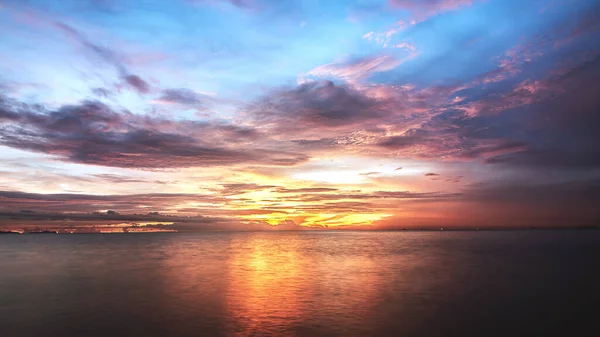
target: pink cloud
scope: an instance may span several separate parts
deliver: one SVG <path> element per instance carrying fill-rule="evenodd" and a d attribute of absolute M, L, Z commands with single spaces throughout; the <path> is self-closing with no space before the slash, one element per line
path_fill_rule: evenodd
<path fill-rule="evenodd" d="M 248 9 L 254 9 L 261 6 L 260 1 L 254 0 L 186 0 L 193 4 L 205 5 L 206 4 L 211 5 L 228 4 L 239 8 Z"/>
<path fill-rule="evenodd" d="M 422 21 L 430 17 L 446 12 L 454 10 L 471 5 L 475 0 L 390 0 L 389 3 L 391 7 L 404 10 L 410 11 L 416 21 Z"/>
<path fill-rule="evenodd" d="M 416 50 L 416 48 L 414 44 L 407 42 L 402 42 L 392 46 L 392 48 L 397 48 L 409 50 L 415 52 Z"/>
<path fill-rule="evenodd" d="M 307 74 L 313 76 L 325 78 L 330 77 L 335 77 L 344 79 L 348 81 L 354 81 L 365 78 L 376 72 L 385 72 L 393 69 L 400 65 L 402 61 L 388 55 L 363 58 L 353 61 L 342 63 L 332 63 L 319 66 L 309 71 Z"/>
<path fill-rule="evenodd" d="M 372 31 L 363 35 L 363 39 L 366 39 L 370 41 L 374 41 L 375 43 L 384 47 L 385 48 L 389 46 L 391 42 L 394 35 L 402 31 L 407 28 L 408 24 L 404 21 L 401 20 L 396 23 L 390 28 L 382 32 L 377 33 Z M 413 25 L 417 22 L 413 20 L 409 24 Z"/>
<path fill-rule="evenodd" d="M 482 74 L 477 77 L 474 83 L 481 83 L 485 84 L 490 83 L 497 83 L 516 76 L 521 72 L 521 68 L 524 64 L 532 61 L 542 56 L 552 43 L 553 40 L 550 36 L 542 34 L 543 35 L 536 35 L 527 39 L 506 51 L 502 59 L 500 59 L 496 68 Z"/>

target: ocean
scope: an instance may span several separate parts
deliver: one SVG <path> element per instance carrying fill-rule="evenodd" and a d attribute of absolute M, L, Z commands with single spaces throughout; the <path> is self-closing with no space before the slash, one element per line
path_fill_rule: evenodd
<path fill-rule="evenodd" d="M 307 232 L 222 232 L 135 234 L 37 234 L 0 236 L 0 337 L 73 336 L 479 336 L 597 336 L 600 318 L 600 230 L 532 230 L 528 231 L 398 232 L 313 231 Z"/>

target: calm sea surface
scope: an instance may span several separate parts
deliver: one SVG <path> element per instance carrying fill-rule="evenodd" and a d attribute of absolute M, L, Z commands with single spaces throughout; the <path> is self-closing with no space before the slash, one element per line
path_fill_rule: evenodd
<path fill-rule="evenodd" d="M 600 329 L 600 231 L 461 232 L 285 232 L 101 235 L 0 235 L 0 336 L 129 336 L 468 336 L 598 336 Z"/>

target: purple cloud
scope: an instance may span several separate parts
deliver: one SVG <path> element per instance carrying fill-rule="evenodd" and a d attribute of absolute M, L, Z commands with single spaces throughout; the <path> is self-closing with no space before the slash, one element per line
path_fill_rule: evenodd
<path fill-rule="evenodd" d="M 455 10 L 461 7 L 468 6 L 472 4 L 475 0 L 389 0 L 390 7 L 410 11 L 416 20 L 421 21 L 429 17 L 445 12 Z"/>
<path fill-rule="evenodd" d="M 276 150 L 266 150 L 258 148 L 242 149 L 233 145 L 243 139 L 252 140 L 257 136 L 253 130 L 229 125 L 218 125 L 206 123 L 172 122 L 135 115 L 127 112 L 118 113 L 102 103 L 89 101 L 76 106 L 64 106 L 54 111 L 36 111 L 24 105 L 3 105 L 1 110 L 3 118 L 0 128 L 0 144 L 20 149 L 57 155 L 64 160 L 81 163 L 108 166 L 151 169 L 184 167 L 233 165 L 241 163 L 261 163 L 269 165 L 292 165 L 308 160 L 306 155 Z M 182 133 L 185 130 L 194 130 L 206 138 L 195 137 Z"/>
<path fill-rule="evenodd" d="M 153 101 L 158 103 L 177 104 L 192 106 L 201 109 L 208 107 L 213 101 L 211 97 L 206 95 L 200 94 L 188 89 L 183 88 L 181 89 L 169 89 L 163 90 L 162 95 Z"/>

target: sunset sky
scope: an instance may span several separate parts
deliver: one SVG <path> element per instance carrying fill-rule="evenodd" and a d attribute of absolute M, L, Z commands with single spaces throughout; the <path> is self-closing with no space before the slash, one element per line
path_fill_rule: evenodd
<path fill-rule="evenodd" d="M 372 226 L 363 228 L 567 226 L 600 224 L 600 40 L 600 2 L 591 0 L 171 0 L 0 0 L 0 222 L 7 224 L 31 223 L 30 214 L 64 213 L 65 224 L 85 214 L 112 210 L 124 215 L 156 213 L 193 218 L 183 226 L 190 229 L 216 228 L 239 229 L 280 225 L 292 229 L 301 226 Z M 102 216 L 87 215 L 87 220 L 102 221 Z"/>

